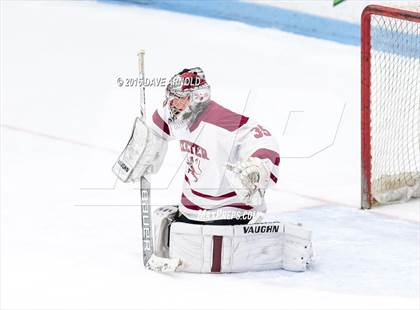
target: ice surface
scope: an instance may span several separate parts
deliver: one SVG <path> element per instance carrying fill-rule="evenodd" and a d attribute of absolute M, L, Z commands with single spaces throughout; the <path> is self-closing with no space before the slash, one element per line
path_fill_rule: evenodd
<path fill-rule="evenodd" d="M 81 2 L 8 2 L 1 2 L 1 219 L 1 308 L 86 309 L 174 308 L 179 309 L 220 308 L 301 308 L 335 309 L 342 308 L 397 309 L 419 308 L 419 247 L 418 202 L 370 211 L 359 211 L 360 170 L 359 153 L 359 48 L 234 23 L 140 8 Z M 136 53 L 139 48 L 146 48 L 146 73 L 150 76 L 167 77 L 183 67 L 199 65 L 203 67 L 212 86 L 214 99 L 234 110 L 250 115 L 269 128 L 279 140 L 282 158 L 279 185 L 267 195 L 270 206 L 269 218 L 298 221 L 313 229 L 317 262 L 309 273 L 278 271 L 224 275 L 158 274 L 143 269 L 141 257 L 139 195 L 136 186 L 117 183 L 110 169 L 128 139 L 134 117 L 138 112 L 138 89 L 117 86 L 116 78 L 136 78 Z M 182 175 L 178 168 L 182 160 L 177 144 L 172 143 L 162 172 L 153 178 L 153 203 L 157 205 L 173 203 L 179 199 Z M 147 89 L 148 114 L 162 101 L 163 88 Z M 187 30 L 191 33 L 188 40 L 180 40 Z M 244 103 L 251 88 L 250 101 Z"/>
<path fill-rule="evenodd" d="M 347 0 L 335 7 L 332 5 L 333 1 L 319 1 L 297 0 L 285 0 L 281 1 L 271 0 L 245 0 L 245 2 L 252 2 L 298 11 L 336 19 L 343 20 L 355 23 L 360 23 L 360 18 L 362 10 L 368 5 L 373 4 L 386 6 L 401 7 L 407 6 L 414 7 L 419 5 L 416 1 L 396 0 L 359 0 L 357 1 Z"/>

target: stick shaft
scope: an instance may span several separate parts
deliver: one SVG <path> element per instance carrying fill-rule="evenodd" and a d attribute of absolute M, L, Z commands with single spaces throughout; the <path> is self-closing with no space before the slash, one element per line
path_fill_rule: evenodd
<path fill-rule="evenodd" d="M 150 189 L 151 185 L 150 180 L 150 176 L 142 176 L 140 180 L 140 188 L 141 210 L 142 234 L 143 258 L 143 262 L 145 266 L 149 260 L 153 253 L 152 225 L 151 211 L 150 202 Z M 140 118 L 145 121 L 146 115 L 146 110 L 144 79 L 144 57 L 145 53 L 144 50 L 140 50 L 138 54 L 138 60 L 139 78 L 141 79 L 140 96 Z"/>
<path fill-rule="evenodd" d="M 140 95 L 140 117 L 141 119 L 145 119 L 146 115 L 146 110 L 145 93 L 144 80 L 145 76 L 144 71 L 144 60 L 145 52 L 144 50 L 140 50 L 137 55 L 138 57 L 138 61 L 139 79 L 141 80 Z"/>

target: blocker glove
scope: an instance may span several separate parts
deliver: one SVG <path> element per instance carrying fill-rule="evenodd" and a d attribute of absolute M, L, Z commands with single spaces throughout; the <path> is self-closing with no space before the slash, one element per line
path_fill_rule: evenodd
<path fill-rule="evenodd" d="M 254 157 L 250 157 L 245 160 L 241 161 L 234 164 L 227 164 L 228 170 L 233 172 L 240 181 L 243 188 L 239 190 L 239 194 L 244 198 L 245 202 L 250 204 L 257 205 L 261 203 L 264 196 L 265 191 L 268 186 L 269 182 L 269 177 L 270 173 L 263 161 L 259 158 Z"/>

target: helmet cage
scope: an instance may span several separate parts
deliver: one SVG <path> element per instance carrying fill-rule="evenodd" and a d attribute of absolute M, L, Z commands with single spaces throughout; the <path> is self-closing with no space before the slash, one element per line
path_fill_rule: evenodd
<path fill-rule="evenodd" d="M 210 99 L 210 87 L 207 83 L 202 69 L 197 67 L 198 68 L 185 69 L 170 79 L 166 89 L 166 99 L 164 105 L 168 104 L 171 116 L 171 120 L 174 120 L 181 116 L 188 110 L 190 112 L 196 110 L 200 106 L 207 103 Z M 170 104 L 173 98 L 184 98 L 189 96 L 189 102 L 185 109 L 182 110 Z"/>

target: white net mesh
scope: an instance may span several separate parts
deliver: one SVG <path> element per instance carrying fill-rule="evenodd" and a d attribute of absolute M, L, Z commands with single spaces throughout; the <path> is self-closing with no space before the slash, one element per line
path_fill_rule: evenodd
<path fill-rule="evenodd" d="M 372 196 L 377 203 L 386 203 L 394 201 L 404 201 L 414 197 L 420 197 L 420 23 L 382 16 L 372 15 L 371 24 L 371 137 L 372 174 L 371 176 Z"/>

